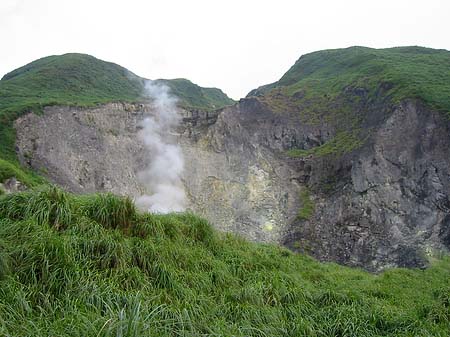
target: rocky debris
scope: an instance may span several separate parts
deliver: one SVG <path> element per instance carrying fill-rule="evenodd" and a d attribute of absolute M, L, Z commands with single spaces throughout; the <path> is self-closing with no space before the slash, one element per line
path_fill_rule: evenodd
<path fill-rule="evenodd" d="M 38 171 L 44 172 L 51 181 L 77 193 L 90 193 L 98 191 L 109 191 L 119 194 L 135 195 L 141 189 L 137 179 L 136 172 L 145 165 L 145 152 L 142 145 L 136 141 L 136 133 L 143 115 L 148 111 L 148 106 L 116 103 L 106 105 L 88 109 L 84 109 L 72 107 L 46 107 L 43 115 L 29 114 L 16 120 L 18 156 L 21 162 Z"/>
<path fill-rule="evenodd" d="M 7 179 L 1 183 L 0 184 L 0 190 L 7 194 L 23 191 L 27 189 L 27 187 L 21 182 L 14 177 L 12 177 Z"/>

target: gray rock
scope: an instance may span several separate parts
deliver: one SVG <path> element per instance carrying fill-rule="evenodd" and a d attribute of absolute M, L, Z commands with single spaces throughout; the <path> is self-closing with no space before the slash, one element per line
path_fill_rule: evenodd
<path fill-rule="evenodd" d="M 381 105 L 364 111 L 363 127 L 371 130 L 363 146 L 341 156 L 289 158 L 284 151 L 297 147 L 307 149 L 324 143 L 335 135 L 336 129 L 329 123 L 307 124 L 295 114 L 282 114 L 273 112 L 255 96 L 242 100 L 234 106 L 215 112 L 183 111 L 183 123 L 179 127 L 177 139 L 184 152 L 185 166 L 183 181 L 191 209 L 207 218 L 219 229 L 236 232 L 254 241 L 281 243 L 293 249 L 306 252 L 322 260 L 334 261 L 375 271 L 391 266 L 422 267 L 427 264 L 427 254 L 450 248 L 450 205 L 448 194 L 450 181 L 449 158 L 449 121 L 415 101 L 407 101 L 396 107 Z M 144 190 L 136 177 L 150 159 L 136 135 L 143 115 L 152 111 L 147 105 L 108 104 L 94 108 L 47 107 L 42 115 L 29 114 L 16 120 L 18 155 L 24 165 L 46 172 L 49 179 L 78 194 L 104 190 L 138 197 Z M 310 219 L 298 219 L 297 214 L 302 205 L 300 190 L 309 188 L 316 210 Z"/>
<path fill-rule="evenodd" d="M 3 183 L 0 183 L 0 189 L 5 193 L 7 194 L 14 193 L 26 190 L 27 188 L 25 185 L 14 177 L 6 179 Z"/>

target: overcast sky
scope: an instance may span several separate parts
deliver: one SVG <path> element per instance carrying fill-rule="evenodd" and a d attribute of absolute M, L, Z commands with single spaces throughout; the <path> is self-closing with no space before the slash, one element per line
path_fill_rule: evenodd
<path fill-rule="evenodd" d="M 235 99 L 245 96 L 253 88 L 278 80 L 302 54 L 318 50 L 360 45 L 378 48 L 409 45 L 417 45 L 450 50 L 450 0 L 382 0 L 370 1 L 358 0 L 264 1 L 228 0 L 224 1 L 178 0 L 147 1 L 127 0 L 0 0 L 0 76 L 18 67 L 44 56 L 74 52 L 87 53 L 101 59 L 117 63 L 145 78 L 187 78 L 201 86 L 218 87 Z"/>

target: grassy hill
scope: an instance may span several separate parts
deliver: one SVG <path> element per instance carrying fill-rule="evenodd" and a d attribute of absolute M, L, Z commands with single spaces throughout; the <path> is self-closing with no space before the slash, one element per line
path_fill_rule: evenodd
<path fill-rule="evenodd" d="M 213 110 L 221 108 L 225 106 L 234 104 L 236 102 L 230 98 L 219 89 L 217 88 L 205 88 L 194 84 L 186 79 L 175 79 L 167 80 L 161 79 L 156 81 L 166 85 L 171 89 L 171 93 L 181 100 L 181 105 L 190 108 L 202 110 Z"/>
<path fill-rule="evenodd" d="M 232 235 L 215 232 L 206 221 L 188 213 L 163 215 L 143 214 L 136 211 L 131 201 L 111 195 L 74 196 L 52 187 L 0 197 L 0 335 L 5 336 L 272 336 L 447 336 L 450 329 L 450 260 L 437 261 L 427 270 L 394 269 L 377 275 L 328 263 L 323 264 L 276 246 L 250 243 Z"/>
<path fill-rule="evenodd" d="M 117 64 L 106 62 L 84 54 L 66 54 L 59 56 L 50 56 L 32 62 L 5 75 L 0 82 L 0 182 L 12 175 L 20 175 L 27 184 L 31 185 L 39 183 L 39 178 L 32 174 L 24 171 L 18 166 L 14 150 L 15 134 L 13 127 L 13 121 L 26 111 L 40 112 L 44 106 L 53 105 L 92 106 L 98 104 L 117 101 L 134 102 L 143 101 L 143 86 L 144 80 Z M 217 109 L 234 102 L 218 89 L 212 88 L 203 88 L 187 80 L 159 80 L 171 87 L 173 94 L 180 98 L 180 105 L 184 107 L 207 110 Z"/>
<path fill-rule="evenodd" d="M 395 102 L 408 98 L 419 98 L 433 108 L 450 114 L 450 52 L 446 50 L 438 50 L 420 47 L 400 47 L 384 49 L 375 49 L 363 47 L 351 47 L 345 49 L 325 50 L 304 55 L 283 75 L 279 81 L 259 88 L 251 92 L 250 95 L 268 95 L 275 90 L 288 97 L 297 96 L 307 99 L 317 98 L 330 100 L 335 98 L 349 87 L 359 88 L 374 96 L 381 86 L 387 90 L 386 94 Z"/>
<path fill-rule="evenodd" d="M 303 55 L 277 82 L 263 86 L 250 92 L 248 96 L 257 96 L 277 113 L 296 113 L 302 123 L 314 125 L 329 124 L 335 129 L 334 137 L 316 148 L 306 149 L 291 149 L 288 154 L 295 157 L 306 156 L 341 155 L 361 147 L 367 138 L 369 125 L 362 127 L 365 120 L 369 120 L 374 108 L 380 111 L 389 106 L 394 106 L 407 99 L 419 100 L 432 109 L 440 112 L 450 118 L 450 51 L 419 47 L 401 47 L 385 49 L 375 49 L 363 47 L 351 47 L 345 49 L 325 50 Z"/>

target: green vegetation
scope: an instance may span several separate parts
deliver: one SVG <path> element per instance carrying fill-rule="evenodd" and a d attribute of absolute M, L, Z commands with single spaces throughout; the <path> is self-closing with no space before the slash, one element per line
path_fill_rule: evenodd
<path fill-rule="evenodd" d="M 180 99 L 180 104 L 185 107 L 203 110 L 213 110 L 221 108 L 225 106 L 234 104 L 236 102 L 231 99 L 219 89 L 215 88 L 204 88 L 192 83 L 186 79 L 173 79 L 171 80 L 157 80 L 157 82 L 165 84 L 171 89 L 171 93 Z"/>
<path fill-rule="evenodd" d="M 349 132 L 344 132 L 339 133 L 332 139 L 319 146 L 314 147 L 306 150 L 302 149 L 294 148 L 287 151 L 287 155 L 294 158 L 307 157 L 311 155 L 319 157 L 330 155 L 342 155 L 360 147 L 364 142 L 361 138 Z"/>
<path fill-rule="evenodd" d="M 323 156 L 331 153 L 340 155 L 350 152 L 363 145 L 366 139 L 360 137 L 363 122 L 374 123 L 370 119 L 374 112 L 372 108 L 384 109 L 408 99 L 419 100 L 431 108 L 441 112 L 450 118 L 450 52 L 445 50 L 437 50 L 419 47 L 403 47 L 384 49 L 374 49 L 362 47 L 350 47 L 352 48 L 319 51 L 302 56 L 282 77 L 279 81 L 256 89 L 249 94 L 257 96 L 275 112 L 284 113 L 296 113 L 302 123 L 313 125 L 329 124 L 336 134 L 335 138 L 315 149 L 293 149 L 288 153 L 293 156 Z M 366 123 L 364 129 L 368 128 Z"/>
<path fill-rule="evenodd" d="M 31 187 L 36 186 L 44 182 L 43 178 L 40 177 L 36 174 L 23 169 L 19 167 L 19 165 L 14 162 L 9 162 L 0 158 L 0 182 L 6 181 L 4 180 L 14 177 L 21 182 L 27 186 Z"/>
<path fill-rule="evenodd" d="M 232 235 L 215 232 L 206 221 L 189 213 L 158 215 L 137 212 L 129 199 L 109 195 L 73 196 L 53 187 L 0 197 L 0 335 L 17 336 L 327 336 L 447 336 L 450 328 L 450 261 L 447 257 L 426 270 L 393 269 L 377 275 L 328 263 L 321 264 L 306 256 L 296 254 L 277 246 L 251 243 Z"/>
<path fill-rule="evenodd" d="M 300 196 L 300 202 L 302 206 L 299 211 L 297 217 L 301 220 L 308 220 L 313 216 L 315 209 L 315 205 L 312 199 L 311 198 L 309 190 L 305 187 L 301 189 Z"/>
<path fill-rule="evenodd" d="M 361 93 L 366 92 L 370 98 L 380 94 L 380 89 L 386 91 L 382 94 L 388 97 L 395 103 L 408 98 L 413 99 L 420 99 L 434 109 L 445 112 L 450 114 L 450 62 L 450 52 L 445 50 L 437 50 L 419 47 L 401 47 L 385 49 L 374 49 L 362 47 L 353 47 L 344 49 L 326 50 L 303 55 L 278 82 L 259 88 L 254 94 L 268 94 L 275 89 L 282 89 L 281 93 L 289 97 L 299 95 L 304 99 L 334 100 L 349 88 L 354 88 Z"/>

